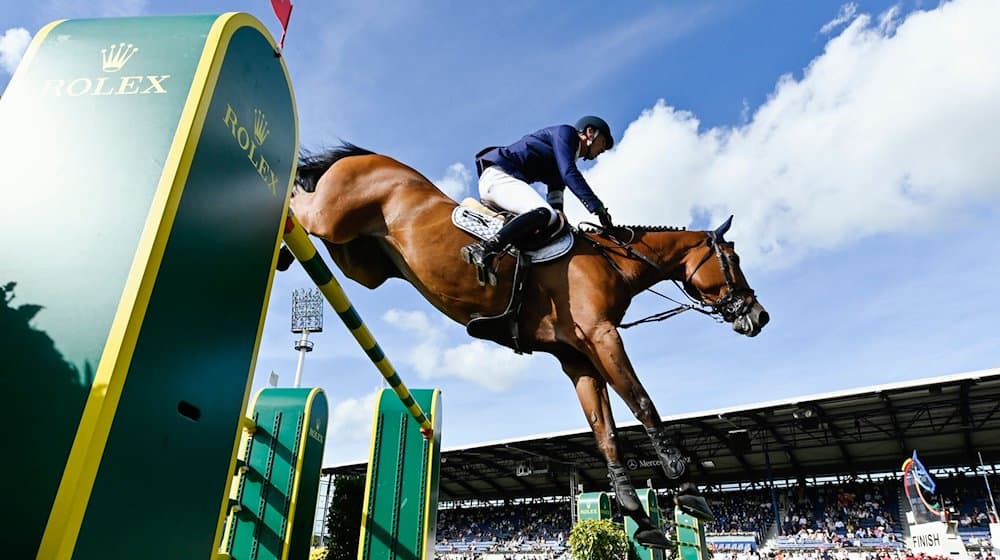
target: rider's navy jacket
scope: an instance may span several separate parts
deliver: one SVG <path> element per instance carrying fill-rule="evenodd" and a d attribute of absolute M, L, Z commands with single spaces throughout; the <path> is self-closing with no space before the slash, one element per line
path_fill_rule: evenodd
<path fill-rule="evenodd" d="M 527 183 L 541 182 L 547 185 L 549 189 L 561 189 L 568 186 L 589 212 L 593 213 L 603 206 L 583 177 L 575 164 L 580 141 L 578 133 L 574 127 L 569 125 L 558 125 L 541 129 L 525 136 L 513 144 L 486 152 L 479 158 L 498 166 L 510 175 Z"/>

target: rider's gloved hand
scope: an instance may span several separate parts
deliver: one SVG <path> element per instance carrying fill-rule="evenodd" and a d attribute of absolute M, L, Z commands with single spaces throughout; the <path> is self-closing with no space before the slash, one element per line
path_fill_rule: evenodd
<path fill-rule="evenodd" d="M 608 210 L 602 206 L 594 212 L 597 216 L 603 228 L 609 230 L 614 227 Z"/>

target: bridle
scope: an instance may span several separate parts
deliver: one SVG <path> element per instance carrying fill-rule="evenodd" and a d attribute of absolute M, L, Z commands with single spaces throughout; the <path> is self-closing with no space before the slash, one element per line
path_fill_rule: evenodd
<path fill-rule="evenodd" d="M 664 320 L 689 310 L 693 310 L 716 319 L 721 322 L 731 322 L 736 318 L 746 314 L 755 298 L 754 291 L 748 286 L 738 286 L 733 272 L 736 267 L 732 254 L 722 251 L 723 247 L 733 248 L 733 243 L 725 241 L 716 231 L 706 231 L 705 244 L 710 248 L 684 281 L 671 280 L 691 303 L 683 303 L 650 288 L 644 290 L 677 304 L 677 307 L 634 321 L 620 324 L 619 328 L 628 328 L 639 324 Z M 602 237 L 613 242 L 614 246 L 606 245 L 589 236 L 584 236 L 615 269 L 625 277 L 624 272 L 609 253 L 615 253 L 634 260 L 640 261 L 660 272 L 664 277 L 668 277 L 675 267 L 667 270 L 648 256 L 632 248 L 636 235 L 635 229 L 627 227 L 616 227 L 617 232 L 627 231 L 629 236 L 627 241 L 621 239 L 611 231 Z M 726 293 L 720 298 L 711 302 L 691 281 L 698 271 L 713 255 L 717 257 L 726 285 Z M 685 287 L 690 286 L 698 291 L 698 298 L 693 297 Z M 595 224 L 584 223 L 598 231 L 603 229 Z"/>

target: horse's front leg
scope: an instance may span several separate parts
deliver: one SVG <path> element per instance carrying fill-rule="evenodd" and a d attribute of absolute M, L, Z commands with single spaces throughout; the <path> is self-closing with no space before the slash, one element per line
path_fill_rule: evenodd
<path fill-rule="evenodd" d="M 689 482 L 688 458 L 684 457 L 678 447 L 666 431 L 656 407 L 635 372 L 616 327 L 611 322 L 601 322 L 584 335 L 586 354 L 593 366 L 621 397 L 646 430 L 666 476 L 678 489 L 677 502 L 686 512 L 706 520 L 715 519 L 708 504 L 699 493 L 696 486 Z"/>
<path fill-rule="evenodd" d="M 655 526 L 642 506 L 636 491 L 624 467 L 621 463 L 616 439 L 616 430 L 606 382 L 583 355 L 564 355 L 559 358 L 565 372 L 573 383 L 588 423 L 594 433 L 598 448 L 606 460 L 611 484 L 611 488 L 623 513 L 633 519 L 639 527 L 635 536 L 638 541 L 644 545 L 659 548 L 669 548 L 673 545 L 660 530 Z"/>

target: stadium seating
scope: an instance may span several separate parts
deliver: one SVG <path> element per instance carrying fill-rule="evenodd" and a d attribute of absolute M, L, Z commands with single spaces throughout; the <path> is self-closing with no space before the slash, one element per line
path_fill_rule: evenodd
<path fill-rule="evenodd" d="M 821 552 L 847 548 L 873 551 L 870 560 L 905 560 L 902 518 L 900 480 L 890 478 L 883 481 L 823 484 L 815 486 L 775 489 L 773 497 L 770 489 L 711 492 L 706 493 L 718 518 L 708 526 L 708 542 L 720 558 L 758 558 L 765 543 L 772 554 L 783 551 L 783 560 L 818 559 Z M 439 509 L 436 550 L 441 558 L 478 558 L 498 554 L 522 555 L 526 558 L 557 558 L 567 549 L 571 506 L 567 500 L 546 502 L 467 507 L 450 504 Z M 989 537 L 988 520 L 983 514 L 988 510 L 988 500 L 980 479 L 960 477 L 940 481 L 938 491 L 946 508 L 952 509 L 952 519 L 968 518 L 968 523 L 960 526 L 960 532 L 967 543 L 975 546 Z M 774 511 L 775 502 L 778 508 L 778 523 Z"/>

